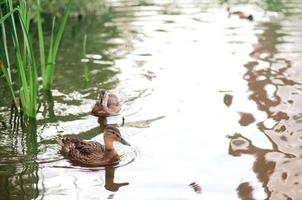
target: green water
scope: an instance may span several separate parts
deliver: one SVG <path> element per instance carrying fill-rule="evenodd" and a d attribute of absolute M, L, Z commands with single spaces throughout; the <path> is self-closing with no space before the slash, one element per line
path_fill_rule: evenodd
<path fill-rule="evenodd" d="M 3 80 L 0 81 L 1 96 L 0 107 L 0 199 L 181 199 L 301 199 L 301 134 L 301 66 L 302 48 L 301 3 L 297 1 L 221 1 L 202 0 L 198 1 L 109 1 L 83 6 L 77 1 L 74 10 L 84 14 L 81 19 L 75 15 L 69 20 L 58 57 L 52 94 L 40 92 L 41 104 L 37 119 L 22 125 L 10 107 L 10 99 Z M 57 135 L 79 135 L 81 139 L 103 142 L 103 136 L 96 117 L 89 115 L 100 88 L 106 88 L 120 97 L 122 104 L 121 115 L 109 118 L 108 122 L 118 127 L 125 138 L 131 143 L 131 147 L 115 145 L 122 157 L 121 163 L 115 167 L 87 168 L 73 165 L 60 154 L 56 139 Z M 240 10 L 253 15 L 254 22 L 228 13 L 228 7 L 233 11 Z M 87 34 L 87 54 L 83 58 L 82 51 L 83 37 Z M 89 82 L 85 81 L 83 77 L 85 62 L 88 68 Z M 226 137 L 240 132 L 241 136 Z M 51 20 L 45 15 L 46 25 Z M 123 127 L 121 117 L 126 117 Z M 92 9 L 96 15 L 88 14 Z"/>

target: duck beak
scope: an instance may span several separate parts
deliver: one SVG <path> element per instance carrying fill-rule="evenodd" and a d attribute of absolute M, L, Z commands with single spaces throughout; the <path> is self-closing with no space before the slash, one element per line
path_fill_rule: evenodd
<path fill-rule="evenodd" d="M 120 142 L 125 145 L 130 146 L 132 146 L 123 138 L 122 137 Z"/>

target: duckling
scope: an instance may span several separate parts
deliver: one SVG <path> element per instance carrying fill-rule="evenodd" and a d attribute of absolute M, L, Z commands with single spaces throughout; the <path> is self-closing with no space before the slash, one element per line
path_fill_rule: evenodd
<path fill-rule="evenodd" d="M 94 116 L 101 117 L 105 117 L 115 115 L 117 115 L 121 109 L 121 107 L 119 99 L 115 94 L 109 94 L 106 90 L 102 89 L 99 92 L 99 101 L 97 101 L 93 108 L 91 112 Z"/>
<path fill-rule="evenodd" d="M 130 145 L 121 135 L 120 130 L 112 126 L 109 125 L 104 128 L 104 140 L 105 146 L 99 143 L 94 141 L 83 141 L 76 137 L 65 137 L 58 140 L 58 142 L 62 147 L 62 154 L 73 162 L 87 166 L 101 166 L 112 165 L 116 164 L 120 161 L 120 157 L 114 148 L 113 143 L 116 141 L 128 146 Z"/>

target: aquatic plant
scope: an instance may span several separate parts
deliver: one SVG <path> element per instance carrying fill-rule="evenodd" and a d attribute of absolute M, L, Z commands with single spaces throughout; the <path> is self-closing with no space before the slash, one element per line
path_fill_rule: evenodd
<path fill-rule="evenodd" d="M 16 94 L 13 87 L 13 81 L 11 75 L 10 62 L 10 58 L 8 54 L 7 41 L 9 35 L 13 45 L 15 61 L 18 77 L 18 92 L 21 106 L 21 110 L 29 117 L 35 117 L 37 110 L 37 92 L 38 88 L 37 73 L 37 68 L 33 49 L 31 40 L 29 36 L 29 26 L 31 15 L 30 9 L 27 6 L 25 0 L 21 1 L 18 7 L 14 9 L 12 0 L 7 0 L 3 10 L 7 13 L 3 17 L 3 12 L 1 9 L 1 19 L 2 37 L 4 53 L 1 49 L 0 54 L 3 65 L 3 72 L 9 87 L 14 100 L 14 104 L 17 105 Z M 18 20 L 18 23 L 21 28 L 22 37 L 23 41 L 23 45 L 21 44 L 17 30 L 16 20 Z M 17 16 L 15 20 L 14 12 L 17 11 Z M 6 30 L 6 26 L 7 24 L 7 32 Z"/>
<path fill-rule="evenodd" d="M 7 46 L 7 42 L 6 31 L 5 26 L 3 22 L 14 13 L 17 9 L 13 9 L 13 10 L 7 13 L 3 17 L 3 13 L 1 8 L 0 11 L 0 15 L 1 33 L 2 37 L 1 38 L 3 42 L 3 49 L 1 45 L 0 50 L 0 71 L 2 71 L 6 80 L 8 84 L 9 90 L 12 96 L 15 103 L 16 105 L 16 99 L 13 87 L 13 83 L 11 75 L 11 71 L 9 61 Z"/>
<path fill-rule="evenodd" d="M 72 0 L 68 0 L 67 6 L 64 11 L 64 13 L 58 29 L 59 30 L 55 31 L 55 17 L 53 17 L 52 28 L 50 38 L 47 60 L 46 61 L 45 51 L 44 40 L 42 22 L 40 8 L 40 0 L 37 0 L 37 4 L 38 8 L 37 13 L 37 19 L 38 35 L 39 41 L 40 59 L 41 69 L 43 84 L 43 89 L 48 90 L 50 90 L 53 82 L 55 66 L 56 59 L 60 44 L 61 44 L 61 40 L 64 32 L 67 20 L 70 13 L 71 5 Z"/>
<path fill-rule="evenodd" d="M 89 71 L 88 66 L 86 62 L 83 62 L 83 78 L 87 83 L 89 80 Z M 86 46 L 87 40 L 87 36 L 85 33 L 83 41 L 83 53 L 82 57 L 84 58 L 86 55 Z"/>
<path fill-rule="evenodd" d="M 15 8 L 13 8 L 13 0 L 5 0 L 2 4 L 0 10 L 1 37 L 0 50 L 0 59 L 3 73 L 16 107 L 20 106 L 20 111 L 30 118 L 35 118 L 38 108 L 38 87 L 39 89 L 38 75 L 37 58 L 33 49 L 33 40 L 30 38 L 29 33 L 30 22 L 34 15 L 31 9 L 27 4 L 25 0 L 20 0 L 19 5 Z M 43 88 L 46 90 L 50 90 L 54 74 L 55 62 L 57 54 L 70 10 L 72 0 L 69 0 L 58 29 L 59 30 L 55 31 L 55 17 L 53 20 L 50 42 L 47 60 L 45 58 L 44 42 L 42 24 L 41 15 L 38 9 L 36 15 L 37 19 L 40 53 L 40 57 Z M 17 81 L 14 81 L 12 75 L 11 60 L 14 59 L 17 76 Z M 12 40 L 13 54 L 9 56 L 9 52 L 7 43 L 9 39 Z M 17 83 L 17 87 L 13 86 Z"/>

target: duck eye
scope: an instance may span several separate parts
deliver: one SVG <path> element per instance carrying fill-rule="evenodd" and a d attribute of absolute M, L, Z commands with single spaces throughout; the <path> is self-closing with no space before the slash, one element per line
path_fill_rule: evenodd
<path fill-rule="evenodd" d="M 115 135 L 117 134 L 113 131 L 108 131 L 111 133 Z"/>

